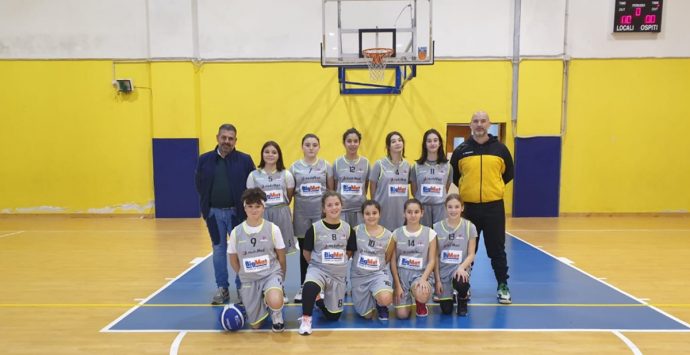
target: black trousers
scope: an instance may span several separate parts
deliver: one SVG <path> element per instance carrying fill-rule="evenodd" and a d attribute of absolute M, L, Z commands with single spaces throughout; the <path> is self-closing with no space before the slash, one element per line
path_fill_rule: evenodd
<path fill-rule="evenodd" d="M 484 242 L 496 279 L 498 283 L 506 283 L 509 277 L 508 272 L 507 258 L 505 251 L 505 212 L 503 200 L 483 203 L 465 203 L 464 214 L 465 218 L 469 220 L 476 226 L 478 235 L 483 232 Z M 479 236 L 477 242 L 477 251 L 479 247 Z"/>

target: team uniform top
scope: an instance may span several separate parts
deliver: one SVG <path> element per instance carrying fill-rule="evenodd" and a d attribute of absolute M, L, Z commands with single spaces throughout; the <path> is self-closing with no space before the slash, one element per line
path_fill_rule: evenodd
<path fill-rule="evenodd" d="M 249 176 L 246 184 L 247 188 L 253 188 L 257 187 L 266 193 L 266 208 L 281 206 L 287 206 L 288 202 L 287 190 L 295 187 L 294 179 L 291 173 L 287 170 L 277 171 L 270 173 L 263 169 L 256 169 Z"/>
<path fill-rule="evenodd" d="M 302 160 L 295 161 L 289 169 L 295 180 L 295 199 L 294 212 L 295 218 L 300 218 L 304 217 L 311 218 L 320 218 L 321 214 L 321 196 L 327 189 L 327 177 L 332 177 L 332 170 L 330 164 L 322 159 L 318 159 L 314 164 L 310 165 Z"/>
<path fill-rule="evenodd" d="M 281 271 L 276 254 L 275 250 L 285 248 L 280 229 L 274 224 L 266 220 L 259 226 L 255 227 L 249 226 L 246 221 L 237 226 L 232 230 L 228 244 L 228 253 L 233 254 L 237 254 L 240 262 L 240 269 L 238 274 L 242 282 L 250 282 L 260 280 L 266 277 Z"/>
<path fill-rule="evenodd" d="M 404 160 L 398 164 L 394 164 L 388 157 L 379 160 L 373 165 L 369 180 L 377 183 L 374 199 L 381 204 L 382 207 L 380 224 L 391 231 L 403 225 L 404 221 L 403 212 L 403 206 L 408 197 L 409 174 L 410 166 L 408 162 Z"/>
<path fill-rule="evenodd" d="M 415 163 L 410 172 L 410 181 L 416 183 L 418 191 L 414 191 L 414 195 L 422 204 L 429 205 L 434 205 L 443 204 L 447 193 L 446 188 L 449 181 L 452 181 L 452 171 L 449 163 L 440 163 L 427 161 L 423 164 Z"/>
<path fill-rule="evenodd" d="M 311 251 L 311 258 L 309 266 L 322 270 L 335 277 L 341 278 L 345 278 L 347 274 L 347 251 L 356 251 L 357 247 L 355 234 L 350 226 L 346 222 L 341 220 L 339 224 L 333 225 L 321 220 L 312 224 L 312 226 L 305 235 L 305 240 L 303 246 L 303 250 Z"/>
<path fill-rule="evenodd" d="M 425 226 L 421 226 L 420 230 L 414 233 L 408 232 L 406 227 L 404 226 L 395 230 L 393 234 L 393 238 L 396 242 L 397 256 L 398 257 L 397 264 L 398 268 L 415 271 L 422 273 L 428 264 L 428 250 L 431 243 L 435 242 L 436 235 L 435 231 Z"/>
<path fill-rule="evenodd" d="M 475 226 L 468 220 L 463 218 L 456 228 L 452 228 L 447 224 L 446 220 L 440 221 L 434 224 L 433 229 L 437 233 L 439 265 L 440 271 L 442 275 L 457 269 L 458 265 L 464 261 L 467 257 L 468 247 L 470 239 L 477 238 L 477 231 Z"/>
<path fill-rule="evenodd" d="M 388 230 L 382 227 L 383 231 L 378 235 L 369 235 L 364 224 L 355 227 L 356 242 L 357 244 L 357 250 L 354 255 L 351 272 L 352 277 L 369 275 L 373 272 L 385 270 L 387 265 L 385 259 L 385 254 L 392 238 L 392 233 Z"/>
<path fill-rule="evenodd" d="M 344 155 L 334 162 L 333 170 L 333 174 L 336 185 L 336 191 L 341 194 L 343 201 L 343 211 L 349 212 L 352 211 L 359 211 L 366 197 L 364 193 L 366 183 L 369 177 L 369 163 L 368 159 L 364 157 L 360 157 L 354 161 L 348 161 Z"/>

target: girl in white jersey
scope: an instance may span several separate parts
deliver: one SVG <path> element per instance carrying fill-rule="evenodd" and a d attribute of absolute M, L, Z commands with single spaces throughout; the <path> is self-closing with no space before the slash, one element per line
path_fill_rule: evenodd
<path fill-rule="evenodd" d="M 429 129 L 424 133 L 422 143 L 422 152 L 420 157 L 413 166 L 410 173 L 410 183 L 414 197 L 422 203 L 424 211 L 421 223 L 426 226 L 432 227 L 434 223 L 441 221 L 445 216 L 444 201 L 452 180 L 452 169 L 451 169 L 443 147 L 443 141 L 439 132 L 434 129 Z"/>
<path fill-rule="evenodd" d="M 370 174 L 371 198 L 379 202 L 382 208 L 381 215 L 381 225 L 392 231 L 403 225 L 404 217 L 400 212 L 409 196 L 409 178 L 410 166 L 408 162 L 404 160 L 404 156 L 405 150 L 403 137 L 399 132 L 393 131 L 386 136 L 386 142 L 387 156 L 378 160 L 373 166 Z"/>
<path fill-rule="evenodd" d="M 458 294 L 457 315 L 466 316 L 468 311 L 467 307 L 470 275 L 472 264 L 474 260 L 477 240 L 477 229 L 469 220 L 462 218 L 463 204 L 459 194 L 449 194 L 445 201 L 447 218 L 434 224 L 434 229 L 437 233 L 438 253 L 439 261 L 434 269 L 436 294 L 440 296 L 440 306 L 443 314 L 451 314 L 453 306 L 452 294 L 453 288 Z"/>
<path fill-rule="evenodd" d="M 328 190 L 333 190 L 333 182 L 332 169 L 329 163 L 322 159 L 317 158 L 321 143 L 316 135 L 308 133 L 302 139 L 303 158 L 293 163 L 289 169 L 295 180 L 295 186 L 293 224 L 295 235 L 298 239 L 298 243 L 301 249 L 306 231 L 314 223 L 321 219 L 321 197 Z M 308 263 L 300 252 L 300 284 L 304 284 Z M 300 289 L 295 297 L 295 303 L 302 303 L 302 290 Z"/>
<path fill-rule="evenodd" d="M 343 210 L 341 218 L 353 227 L 363 223 L 361 208 L 366 198 L 368 185 L 369 171 L 369 163 L 368 159 L 359 155 L 358 151 L 362 137 L 360 132 L 354 128 L 349 128 L 343 135 L 343 144 L 346 151 L 344 155 L 335 160 L 333 167 L 333 173 L 335 185 L 335 190 L 340 193 L 343 199 Z"/>
<path fill-rule="evenodd" d="M 251 328 L 258 329 L 266 318 L 270 315 L 273 324 L 271 329 L 275 332 L 281 332 L 285 329 L 282 315 L 283 301 L 283 293 L 282 289 L 283 279 L 286 272 L 285 249 L 280 230 L 276 225 L 263 219 L 266 198 L 266 194 L 259 188 L 249 188 L 243 193 L 241 198 L 247 217 L 246 221 L 237 226 L 232 230 L 228 243 L 229 262 L 234 271 L 239 275 L 242 285 L 239 291 L 247 312 L 247 319 Z"/>
<path fill-rule="evenodd" d="M 426 317 L 428 313 L 427 303 L 430 299 L 432 292 L 432 274 L 436 261 L 436 231 L 420 224 L 423 211 L 421 203 L 415 199 L 410 199 L 404 203 L 404 211 L 405 225 L 393 231 L 393 239 L 392 243 L 395 251 L 393 258 L 396 262 L 390 264 L 394 282 L 394 294 L 396 305 L 396 314 L 399 319 L 407 319 L 410 315 L 410 309 L 413 299 L 416 305 L 416 317 Z"/>

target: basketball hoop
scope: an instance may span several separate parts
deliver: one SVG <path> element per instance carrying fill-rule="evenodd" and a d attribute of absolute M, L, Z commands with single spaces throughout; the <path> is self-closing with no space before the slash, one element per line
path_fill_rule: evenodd
<path fill-rule="evenodd" d="M 383 81 L 385 72 L 387 58 L 391 57 L 395 51 L 391 48 L 369 48 L 362 50 L 363 56 L 367 58 L 367 64 L 369 69 L 370 79 L 373 81 Z"/>

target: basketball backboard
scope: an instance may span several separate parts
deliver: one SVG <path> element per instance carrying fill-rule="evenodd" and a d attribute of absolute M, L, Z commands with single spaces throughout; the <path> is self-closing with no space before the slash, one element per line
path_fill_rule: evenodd
<path fill-rule="evenodd" d="M 389 66 L 400 65 L 429 65 L 434 63 L 434 49 L 432 33 L 432 0 L 322 0 L 322 17 L 323 33 L 321 47 L 321 60 L 324 67 L 334 66 L 339 67 L 361 67 L 367 65 L 367 59 L 362 55 L 363 50 L 373 48 L 392 48 L 394 53 L 386 61 Z"/>

